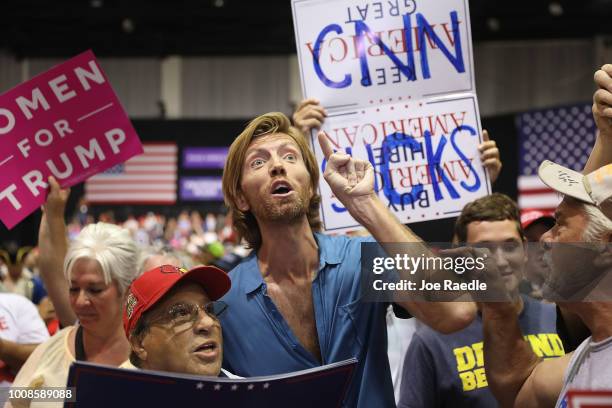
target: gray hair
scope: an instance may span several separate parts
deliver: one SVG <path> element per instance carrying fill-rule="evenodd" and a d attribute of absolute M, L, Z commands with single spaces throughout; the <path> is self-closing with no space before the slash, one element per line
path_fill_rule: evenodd
<path fill-rule="evenodd" d="M 588 220 L 582 239 L 586 242 L 600 242 L 604 236 L 612 234 L 612 222 L 599 208 L 594 205 L 580 203 L 584 212 L 587 216 Z"/>
<path fill-rule="evenodd" d="M 72 268 L 77 260 L 83 258 L 96 260 L 101 268 L 105 283 L 109 284 L 113 281 L 117 283 L 118 290 L 122 296 L 130 284 L 138 275 L 139 248 L 130 235 L 128 230 L 115 225 L 99 222 L 85 227 L 71 244 L 64 260 L 64 273 L 67 280 L 71 279 Z"/>
<path fill-rule="evenodd" d="M 190 256 L 184 252 L 170 248 L 162 248 L 148 247 L 143 250 L 139 260 L 139 275 L 156 266 L 167 264 L 182 267 L 189 270 L 194 267 L 194 263 Z M 156 265 L 150 265 L 150 261 L 157 256 L 162 258 Z"/>

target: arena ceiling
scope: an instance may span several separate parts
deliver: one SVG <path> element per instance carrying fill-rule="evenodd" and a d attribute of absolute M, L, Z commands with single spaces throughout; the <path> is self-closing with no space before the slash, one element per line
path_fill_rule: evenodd
<path fill-rule="evenodd" d="M 61 57 L 70 56 L 92 47 L 98 56 L 162 56 L 175 54 L 182 55 L 252 55 L 287 54 L 295 51 L 290 0 L 177 0 L 173 1 L 151 0 L 4 0 L 2 4 L 3 20 L 0 26 L 0 47 L 19 57 Z M 469 0 L 474 41 L 547 39 L 556 38 L 588 38 L 600 34 L 612 34 L 612 0 Z"/>

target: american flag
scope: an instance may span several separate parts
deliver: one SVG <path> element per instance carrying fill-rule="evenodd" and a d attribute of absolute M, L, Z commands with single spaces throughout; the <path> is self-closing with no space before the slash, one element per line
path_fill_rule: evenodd
<path fill-rule="evenodd" d="M 93 203 L 167 204 L 172 204 L 176 202 L 177 190 L 176 186 L 177 170 L 177 147 L 175 143 L 143 143 L 144 153 L 109 169 L 88 179 L 85 184 L 85 197 L 88 202 Z"/>
<path fill-rule="evenodd" d="M 517 125 L 519 136 L 519 155 L 518 204 L 521 209 L 555 210 L 562 197 L 544 184 L 537 175 L 537 170 L 542 160 L 549 160 L 577 171 L 582 171 L 594 144 L 596 133 L 596 127 L 592 116 L 591 103 L 528 112 L 517 115 Z"/>

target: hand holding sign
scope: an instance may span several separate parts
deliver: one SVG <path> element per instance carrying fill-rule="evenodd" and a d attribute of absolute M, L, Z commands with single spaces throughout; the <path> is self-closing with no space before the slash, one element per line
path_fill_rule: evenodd
<path fill-rule="evenodd" d="M 318 100 L 313 98 L 303 100 L 299 103 L 292 117 L 296 127 L 298 127 L 303 134 L 308 135 L 311 129 L 319 129 L 323 123 L 327 114 L 324 108 L 320 104 Z"/>
<path fill-rule="evenodd" d="M 483 165 L 488 170 L 491 183 L 494 183 L 498 177 L 501 171 L 502 165 L 500 158 L 500 153 L 498 149 L 494 140 L 490 140 L 489 135 L 487 130 L 483 130 L 482 134 L 484 142 L 479 145 L 478 149 L 480 153 L 480 158 Z"/>
<path fill-rule="evenodd" d="M 58 215 L 63 218 L 65 209 L 70 193 L 70 188 L 62 189 L 56 179 L 52 175 L 48 178 L 50 189 L 46 201 L 42 208 L 47 215 L 47 217 L 53 217 Z"/>
<path fill-rule="evenodd" d="M 374 170 L 371 164 L 367 161 L 352 158 L 350 155 L 334 152 L 325 133 L 319 132 L 318 138 L 321 148 L 327 162 L 324 173 L 324 178 L 330 186 L 332 191 L 336 196 L 346 207 L 350 207 L 351 201 L 358 197 L 370 195 L 375 195 L 374 188 Z"/>

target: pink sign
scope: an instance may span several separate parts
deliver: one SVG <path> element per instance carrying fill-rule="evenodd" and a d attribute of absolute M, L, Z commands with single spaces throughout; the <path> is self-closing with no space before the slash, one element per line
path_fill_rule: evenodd
<path fill-rule="evenodd" d="M 126 114 L 92 52 L 87 51 L 14 88 L 0 96 L 0 219 L 10 229 L 43 204 L 47 196 L 49 175 L 53 175 L 63 187 L 69 187 L 143 152 L 140 141 Z"/>

